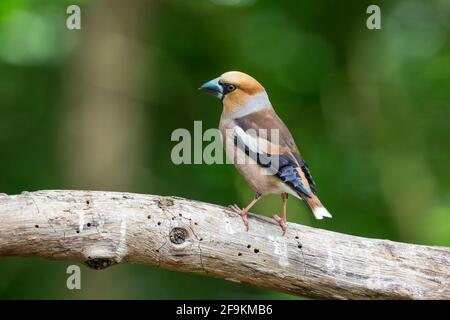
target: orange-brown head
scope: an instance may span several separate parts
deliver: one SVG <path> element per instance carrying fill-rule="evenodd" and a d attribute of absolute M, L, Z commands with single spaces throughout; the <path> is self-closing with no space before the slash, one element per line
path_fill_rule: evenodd
<path fill-rule="evenodd" d="M 208 92 L 220 99 L 223 103 L 223 112 L 225 116 L 236 118 L 254 112 L 259 111 L 265 108 L 271 108 L 271 105 L 264 87 L 256 80 L 252 77 L 242 72 L 235 71 L 231 71 L 223 74 L 219 77 L 208 82 L 202 85 L 200 89 Z"/>

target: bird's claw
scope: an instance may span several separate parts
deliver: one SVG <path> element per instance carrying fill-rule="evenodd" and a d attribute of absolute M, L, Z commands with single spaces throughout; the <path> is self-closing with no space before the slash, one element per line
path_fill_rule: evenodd
<path fill-rule="evenodd" d="M 235 212 L 239 214 L 242 210 L 236 205 L 235 204 L 227 206 Z"/>
<path fill-rule="evenodd" d="M 276 214 L 275 215 L 274 213 L 273 218 L 280 226 L 283 232 L 283 235 L 285 235 L 287 227 L 286 222 L 285 220 L 281 218 Z"/>
<path fill-rule="evenodd" d="M 241 216 L 241 217 L 243 221 L 247 231 L 249 230 L 248 213 L 248 211 L 244 209 L 240 209 L 237 205 L 230 205 L 229 208 L 233 210 L 236 213 Z"/>

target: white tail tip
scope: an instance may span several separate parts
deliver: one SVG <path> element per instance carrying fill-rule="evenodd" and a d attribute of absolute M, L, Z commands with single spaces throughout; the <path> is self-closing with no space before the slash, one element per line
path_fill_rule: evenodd
<path fill-rule="evenodd" d="M 324 218 L 322 217 L 332 218 L 332 215 L 328 212 L 326 208 L 322 206 L 321 206 L 314 208 L 313 213 L 316 219 L 320 220 Z"/>

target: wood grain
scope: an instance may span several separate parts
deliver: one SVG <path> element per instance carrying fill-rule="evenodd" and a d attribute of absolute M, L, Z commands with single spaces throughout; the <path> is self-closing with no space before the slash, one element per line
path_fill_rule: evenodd
<path fill-rule="evenodd" d="M 137 263 L 186 272 L 218 277 L 291 294 L 324 299 L 450 299 L 450 248 L 399 243 L 386 240 L 371 239 L 342 234 L 289 223 L 286 235 L 282 236 L 278 224 L 266 217 L 250 215 L 250 230 L 246 232 L 240 217 L 224 207 L 176 197 L 112 192 L 90 191 L 53 190 L 11 195 L 0 195 L 0 257 L 36 257 L 80 261 L 95 269 L 100 269 L 122 262 Z"/>

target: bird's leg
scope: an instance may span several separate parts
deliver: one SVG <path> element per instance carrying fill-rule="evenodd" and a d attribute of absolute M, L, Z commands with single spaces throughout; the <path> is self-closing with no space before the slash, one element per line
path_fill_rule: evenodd
<path fill-rule="evenodd" d="M 257 192 L 255 195 L 254 199 L 253 199 L 248 206 L 243 209 L 241 209 L 236 205 L 231 205 L 229 206 L 231 209 L 242 217 L 243 221 L 247 231 L 249 230 L 248 221 L 248 212 L 259 199 L 260 199 L 261 195 L 261 194 Z"/>
<path fill-rule="evenodd" d="M 287 193 L 282 193 L 283 206 L 282 209 L 282 216 L 281 218 L 276 214 L 273 215 L 273 217 L 279 224 L 283 232 L 283 236 L 285 233 L 287 228 L 286 223 L 286 211 L 287 197 L 288 197 Z"/>

